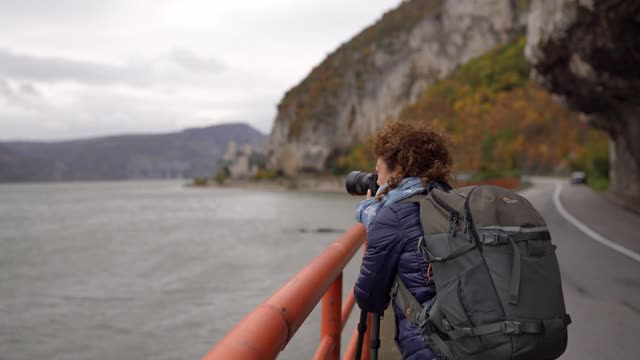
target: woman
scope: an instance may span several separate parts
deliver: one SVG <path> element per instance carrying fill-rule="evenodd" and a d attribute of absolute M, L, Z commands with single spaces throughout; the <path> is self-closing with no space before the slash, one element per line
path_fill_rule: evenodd
<path fill-rule="evenodd" d="M 397 273 L 416 299 L 424 305 L 435 296 L 435 286 L 428 272 L 430 268 L 418 249 L 417 244 L 423 232 L 419 216 L 419 204 L 412 202 L 401 202 L 415 195 L 424 194 L 435 187 L 444 190 L 452 189 L 447 183 L 452 161 L 446 138 L 427 124 L 417 123 L 392 122 L 386 125 L 374 138 L 374 152 L 378 159 L 376 167 L 380 188 L 374 198 L 369 194 L 367 199 L 359 204 L 355 218 L 366 226 L 368 233 L 367 246 L 355 290 L 356 299 L 361 309 L 374 313 L 382 313 L 391 300 L 389 294 L 394 279 Z M 436 355 L 423 341 L 419 328 L 411 323 L 394 302 L 396 334 L 395 339 L 404 360 L 435 359 Z"/>

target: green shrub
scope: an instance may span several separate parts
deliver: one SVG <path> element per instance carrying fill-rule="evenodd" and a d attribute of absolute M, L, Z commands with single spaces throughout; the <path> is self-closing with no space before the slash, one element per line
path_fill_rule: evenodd
<path fill-rule="evenodd" d="M 252 180 L 258 181 L 265 180 L 271 180 L 278 179 L 283 177 L 283 174 L 281 170 L 267 169 L 260 169 L 252 178 Z"/>
<path fill-rule="evenodd" d="M 230 176 L 231 175 L 228 166 L 223 166 L 219 167 L 214 176 L 214 180 L 220 185 L 223 185 L 224 183 Z"/>
<path fill-rule="evenodd" d="M 196 177 L 195 179 L 194 177 L 192 184 L 195 186 L 206 186 L 208 182 L 208 180 L 209 179 L 205 178 Z"/>

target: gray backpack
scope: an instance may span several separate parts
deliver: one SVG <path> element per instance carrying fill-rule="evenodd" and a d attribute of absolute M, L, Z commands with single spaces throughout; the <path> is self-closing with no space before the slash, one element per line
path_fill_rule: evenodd
<path fill-rule="evenodd" d="M 396 275 L 391 295 L 409 319 L 420 327 L 426 342 L 442 359 L 454 360 L 503 359 L 556 359 L 565 351 L 567 343 L 567 325 L 572 321 L 566 313 L 558 264 L 553 244 L 544 219 L 524 197 L 500 187 L 484 186 L 466 187 L 447 192 L 435 189 L 425 196 L 417 196 L 404 201 L 420 203 L 420 217 L 424 235 L 418 245 L 425 259 L 430 263 L 437 292 L 436 298 L 425 304 L 420 304 Z"/>

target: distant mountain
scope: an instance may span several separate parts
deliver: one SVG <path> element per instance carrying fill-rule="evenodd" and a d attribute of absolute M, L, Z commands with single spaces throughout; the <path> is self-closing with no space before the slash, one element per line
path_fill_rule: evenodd
<path fill-rule="evenodd" d="M 262 146 L 267 140 L 267 136 L 246 124 L 226 124 L 200 128 L 194 128 L 172 133 L 149 135 L 121 135 L 78 140 L 54 142 L 0 142 L 0 182 L 90 180 L 148 179 L 155 178 L 187 178 L 199 176 L 211 176 L 219 160 L 224 153 L 230 140 L 240 145 Z"/>

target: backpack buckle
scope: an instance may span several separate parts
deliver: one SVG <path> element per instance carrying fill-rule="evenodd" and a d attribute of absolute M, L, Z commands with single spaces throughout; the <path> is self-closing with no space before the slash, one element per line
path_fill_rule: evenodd
<path fill-rule="evenodd" d="M 510 321 L 507 321 L 503 322 L 503 332 L 506 334 L 510 334 L 517 335 L 522 334 L 522 324 L 519 322 Z"/>
<path fill-rule="evenodd" d="M 419 323 L 419 328 L 421 332 L 421 335 L 428 337 L 430 337 L 432 334 L 437 333 L 437 328 L 429 318 L 427 318 Z"/>
<path fill-rule="evenodd" d="M 443 329 L 445 332 L 449 332 L 453 330 L 453 328 L 449 321 L 446 319 L 442 319 L 442 325 Z"/>
<path fill-rule="evenodd" d="M 463 219 L 464 228 L 463 233 L 467 234 L 470 227 L 470 223 L 467 211 L 465 210 L 464 214 Z"/>
<path fill-rule="evenodd" d="M 493 240 L 493 244 L 497 245 L 501 245 L 506 244 L 509 242 L 509 236 L 508 234 L 498 233 L 493 233 L 492 236 Z"/>
<path fill-rule="evenodd" d="M 419 328 L 421 331 L 422 335 L 430 336 L 435 330 L 435 327 L 430 319 L 428 314 L 427 307 L 424 307 L 422 312 L 419 315 L 417 320 L 418 320 L 417 324 Z"/>
<path fill-rule="evenodd" d="M 424 260 L 429 263 L 431 262 L 431 257 L 426 247 L 425 241 L 425 237 L 421 236 L 418 241 L 418 249 L 422 255 Z"/>

